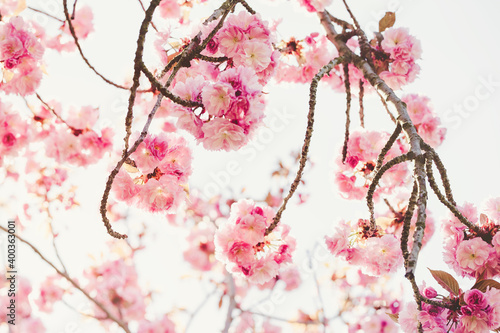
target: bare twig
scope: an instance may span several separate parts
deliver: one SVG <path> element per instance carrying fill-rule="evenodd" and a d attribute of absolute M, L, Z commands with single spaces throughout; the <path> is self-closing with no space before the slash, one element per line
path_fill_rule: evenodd
<path fill-rule="evenodd" d="M 349 78 L 349 63 L 344 61 L 343 66 L 344 78 L 344 82 L 346 93 L 346 114 L 345 133 L 343 146 L 342 153 L 342 163 L 346 163 L 345 162 L 347 155 L 349 136 L 350 118 L 351 98 L 351 94 Z"/>
<path fill-rule="evenodd" d="M 225 324 L 224 328 L 222 332 L 224 333 L 228 333 L 230 327 L 232 322 L 233 318 L 232 314 L 234 309 L 235 309 L 237 304 L 235 298 L 236 292 L 235 288 L 236 289 L 234 280 L 231 274 L 227 272 L 227 281 L 228 291 L 227 295 L 229 299 L 229 303 L 226 318 Z"/>
<path fill-rule="evenodd" d="M 127 90 L 130 88 L 117 84 L 110 80 L 105 77 L 92 66 L 89 61 L 84 54 L 75 31 L 74 27 L 72 23 L 72 19 L 69 14 L 67 4 L 67 0 L 63 0 L 63 4 L 66 21 L 68 24 L 69 29 L 72 36 L 79 52 L 82 58 L 87 65 L 94 73 L 100 77 L 107 83 L 111 85 L 121 89 Z"/>
<path fill-rule="evenodd" d="M 62 23 L 66 22 L 65 21 L 44 11 L 28 6 L 27 7 L 27 8 L 33 11 L 40 13 L 58 21 Z"/>
<path fill-rule="evenodd" d="M 67 273 L 60 270 L 50 261 L 33 245 L 28 241 L 21 237 L 17 234 L 15 234 L 16 238 L 30 247 L 39 257 L 53 268 L 59 275 L 63 277 L 69 282 L 77 289 L 81 292 L 92 302 L 98 307 L 106 314 L 108 318 L 118 324 L 125 332 L 130 333 L 130 331 L 126 324 L 115 316 L 99 301 L 89 295 L 75 280 L 70 277 Z M 7 229 L 0 225 L 0 229 L 7 233 L 9 232 Z"/>

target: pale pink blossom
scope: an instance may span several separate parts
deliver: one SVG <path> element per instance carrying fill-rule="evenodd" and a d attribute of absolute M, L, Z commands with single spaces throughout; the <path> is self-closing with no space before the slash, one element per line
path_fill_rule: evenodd
<path fill-rule="evenodd" d="M 365 274 L 378 276 L 394 272 L 402 265 L 403 259 L 400 247 L 400 242 L 394 235 L 386 234 L 379 238 L 378 237 L 374 237 L 367 239 L 363 250 L 364 262 L 362 269 Z"/>
<path fill-rule="evenodd" d="M 243 51 L 241 56 L 240 56 L 242 60 L 241 63 L 252 68 L 257 72 L 264 70 L 270 64 L 272 51 L 271 47 L 265 43 L 255 40 L 248 40 L 243 43 L 241 47 Z"/>
<path fill-rule="evenodd" d="M 216 83 L 212 85 L 207 85 L 203 88 L 202 95 L 202 99 L 203 103 L 206 108 L 208 113 L 211 115 L 219 117 L 223 116 L 229 108 L 231 104 L 233 98 L 235 98 L 234 93 L 234 89 L 228 84 Z"/>
<path fill-rule="evenodd" d="M 481 269 L 488 261 L 494 250 L 490 245 L 481 239 L 482 238 L 477 237 L 472 239 L 466 240 L 460 243 L 457 249 L 457 254 L 456 254 L 458 263 L 462 269 L 468 273 L 472 273 Z"/>
<path fill-rule="evenodd" d="M 245 144 L 247 140 L 247 138 L 240 126 L 234 124 L 223 118 L 216 118 L 211 121 L 203 125 L 202 129 L 204 134 L 203 141 L 203 145 L 206 149 L 213 150 L 224 150 L 228 151 L 232 150 L 236 150 Z"/>

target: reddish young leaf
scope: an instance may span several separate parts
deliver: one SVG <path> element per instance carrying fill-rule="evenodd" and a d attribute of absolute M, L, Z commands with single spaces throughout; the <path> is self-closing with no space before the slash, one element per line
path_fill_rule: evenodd
<path fill-rule="evenodd" d="M 396 17 L 394 12 L 386 12 L 384 16 L 379 22 L 379 32 L 383 32 L 384 31 L 388 28 L 392 27 L 394 25 Z"/>
<path fill-rule="evenodd" d="M 481 291 L 482 292 L 486 292 L 487 287 L 493 288 L 500 289 L 500 283 L 494 280 L 490 279 L 484 279 L 486 280 L 481 280 L 475 283 L 473 287 L 470 289 L 477 289 Z"/>
<path fill-rule="evenodd" d="M 458 296 L 459 294 L 459 285 L 458 283 L 453 276 L 446 272 L 438 270 L 433 270 L 429 269 L 429 270 L 434 278 L 438 283 L 440 285 L 446 290 L 453 294 Z"/>

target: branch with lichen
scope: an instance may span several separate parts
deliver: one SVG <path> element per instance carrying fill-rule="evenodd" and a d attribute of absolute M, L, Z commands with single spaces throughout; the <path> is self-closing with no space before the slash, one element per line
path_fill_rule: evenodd
<path fill-rule="evenodd" d="M 196 35 L 180 54 L 173 58 L 161 74 L 163 75 L 171 69 L 172 71 L 164 85 L 160 85 L 152 73 L 148 70 L 143 61 L 143 53 L 145 38 L 154 12 L 161 0 L 152 0 L 146 12 L 145 17 L 141 25 L 137 42 L 136 56 L 134 62 L 134 70 L 133 83 L 128 103 L 128 110 L 125 123 L 126 133 L 124 140 L 125 144 L 122 157 L 108 177 L 101 202 L 100 209 L 101 216 L 108 233 L 112 236 L 119 239 L 127 238 L 127 234 L 122 234 L 114 231 L 107 216 L 107 203 L 113 182 L 120 169 L 146 137 L 150 125 L 161 103 L 163 97 L 166 97 L 179 104 L 191 107 L 203 107 L 201 103 L 193 101 L 185 101 L 169 92 L 168 88 L 173 81 L 180 68 L 189 66 L 191 60 L 196 58 L 207 45 L 210 40 L 222 26 L 224 21 L 228 14 L 232 11 L 239 0 L 226 0 L 219 8 L 215 10 L 211 16 L 204 21 L 205 25 L 214 20 L 220 18 L 219 22 L 210 33 L 206 39 L 200 42 L 202 34 L 201 31 Z M 155 87 L 160 91 L 155 105 L 149 114 L 145 125 L 139 137 L 129 149 L 129 138 L 131 134 L 131 127 L 133 119 L 133 109 L 136 93 L 139 86 L 139 80 L 141 73 L 144 73 Z"/>
<path fill-rule="evenodd" d="M 299 164 L 299 169 L 286 197 L 285 197 L 272 222 L 265 232 L 265 235 L 270 234 L 279 223 L 282 214 L 286 207 L 287 203 L 296 190 L 299 184 L 306 164 L 310 143 L 312 136 L 314 121 L 314 116 L 316 101 L 317 88 L 320 80 L 332 70 L 336 66 L 340 64 L 345 60 L 341 57 L 337 57 L 321 68 L 312 80 L 311 82 L 309 96 L 309 110 L 307 118 L 308 119 L 304 142 L 302 147 Z"/>

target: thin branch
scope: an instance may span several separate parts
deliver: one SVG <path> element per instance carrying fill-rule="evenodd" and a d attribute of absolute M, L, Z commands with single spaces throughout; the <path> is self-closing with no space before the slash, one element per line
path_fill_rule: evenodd
<path fill-rule="evenodd" d="M 230 327 L 233 319 L 232 314 L 233 310 L 235 309 L 237 305 L 235 299 L 236 292 L 236 288 L 234 280 L 231 274 L 232 273 L 227 273 L 228 284 L 228 293 L 227 295 L 229 299 L 229 303 L 227 312 L 226 317 L 225 325 L 223 331 L 221 332 L 226 333 L 228 333 Z"/>
<path fill-rule="evenodd" d="M 350 118 L 351 98 L 351 94 L 349 78 L 349 62 L 343 62 L 344 81 L 346 93 L 346 112 L 345 110 L 346 115 L 345 132 L 343 147 L 342 152 L 342 163 L 346 163 L 345 162 L 347 155 L 349 136 Z"/>
<path fill-rule="evenodd" d="M 362 79 L 360 79 L 359 82 L 359 108 L 360 106 L 359 112 L 360 124 L 364 129 L 364 106 L 363 102 L 364 96 L 364 83 Z"/>
<path fill-rule="evenodd" d="M 82 288 L 78 285 L 76 281 L 71 278 L 67 273 L 60 270 L 50 261 L 33 245 L 28 241 L 21 237 L 17 234 L 14 234 L 16 238 L 30 247 L 39 257 L 53 268 L 59 275 L 63 277 L 67 280 L 77 289 L 81 292 L 92 302 L 104 312 L 108 317 L 111 320 L 118 324 L 125 332 L 130 333 L 130 331 L 126 324 L 122 321 L 114 316 L 102 303 L 92 297 Z M 0 229 L 7 233 L 9 232 L 7 229 L 0 225 Z"/>
<path fill-rule="evenodd" d="M 383 97 L 380 93 L 381 92 L 376 91 L 379 96 L 381 101 L 384 106 L 384 107 L 392 122 L 396 124 L 397 122 L 396 118 L 395 117 L 389 109 L 387 103 Z"/>
<path fill-rule="evenodd" d="M 422 142 L 422 146 L 423 148 L 431 153 L 431 156 L 440 174 L 441 179 L 444 187 L 447 200 L 453 205 L 456 206 L 456 203 L 453 197 L 453 196 L 450 183 L 448 178 L 446 169 L 439 156 L 432 147 L 424 142 Z"/>
<path fill-rule="evenodd" d="M 408 250 L 408 242 L 411 225 L 411 220 L 414 214 L 414 210 L 417 204 L 418 192 L 418 185 L 415 180 L 413 187 L 408 203 L 403 222 L 403 227 L 401 237 L 401 248 L 404 260 L 405 269 L 408 265 L 408 261 L 407 263 L 409 253 Z"/>
<path fill-rule="evenodd" d="M 79 52 L 82 58 L 87 65 L 94 73 L 100 77 L 107 83 L 118 88 L 126 90 L 129 90 L 129 88 L 115 83 L 105 77 L 94 68 L 84 54 L 77 37 L 76 34 L 74 27 L 72 23 L 72 19 L 69 14 L 67 4 L 67 0 L 63 0 L 63 4 L 66 21 L 68 24 L 69 29 L 72 36 Z"/>
<path fill-rule="evenodd" d="M 73 4 L 71 19 L 72 20 L 76 19 L 75 18 L 76 9 L 77 1 L 79 0 L 75 0 Z"/>
<path fill-rule="evenodd" d="M 321 291 L 319 282 L 317 276 L 316 270 L 313 270 L 312 258 L 312 254 L 308 251 L 309 263 L 309 267 L 312 271 L 313 276 L 318 297 L 320 305 L 320 309 L 319 309 L 323 317 L 321 321 L 322 323 L 324 332 L 326 332 L 327 322 L 326 313 Z M 318 244 L 316 242 L 315 246 L 311 252 L 313 252 Z M 319 320 L 319 315 L 318 318 Z"/>
<path fill-rule="evenodd" d="M 400 163 L 412 160 L 415 158 L 413 153 L 410 152 L 405 154 L 398 156 L 392 159 L 380 168 L 378 170 L 373 178 L 368 190 L 367 194 L 366 199 L 370 214 L 370 229 L 374 232 L 376 229 L 376 223 L 374 215 L 374 209 L 373 196 L 376 188 L 382 176 L 386 172 L 391 168 Z"/>
<path fill-rule="evenodd" d="M 144 13 L 146 13 L 146 10 L 142 2 L 142 0 L 138 0 L 141 7 Z M 150 23 L 153 28 L 157 33 L 158 31 L 158 30 L 155 25 L 153 21 L 150 22 Z"/>
<path fill-rule="evenodd" d="M 199 312 L 204 306 L 211 297 L 212 296 L 213 296 L 218 289 L 218 287 L 216 286 L 213 291 L 206 295 L 206 296 L 202 301 L 191 314 L 188 322 L 186 325 L 184 332 L 187 333 L 188 331 L 188 329 L 193 321 L 193 320 Z"/>
<path fill-rule="evenodd" d="M 29 6 L 26 8 L 36 12 L 40 13 L 49 17 L 58 21 L 62 23 L 66 22 L 65 21 L 57 17 L 43 11 Z"/>
<path fill-rule="evenodd" d="M 477 233 L 478 235 L 482 235 L 482 231 L 479 226 L 476 225 L 471 222 L 458 210 L 456 206 L 450 203 L 444 196 L 441 192 L 435 180 L 432 169 L 432 165 L 433 159 L 428 158 L 426 162 L 426 169 L 428 181 L 432 189 L 438 198 L 440 202 L 448 208 L 461 223 L 465 225 L 470 229 Z"/>
<path fill-rule="evenodd" d="M 389 151 L 400 134 L 402 129 L 400 124 L 398 122 L 393 133 L 388 140 L 378 156 L 376 165 L 374 169 L 374 172 L 378 172 L 378 171 L 382 165 L 385 157 Z"/>
<path fill-rule="evenodd" d="M 307 156 L 312 135 L 313 129 L 317 87 L 322 77 L 327 74 L 336 66 L 342 63 L 345 59 L 338 57 L 329 62 L 327 65 L 323 66 L 313 79 L 310 86 L 309 99 L 309 108 L 307 128 L 306 130 L 304 142 L 302 148 L 300 159 L 300 164 L 295 178 L 291 186 L 288 194 L 284 199 L 282 204 L 278 210 L 270 226 L 266 230 L 265 235 L 270 234 L 278 224 L 289 200 L 293 195 L 299 185 L 305 165 L 307 160 Z"/>

